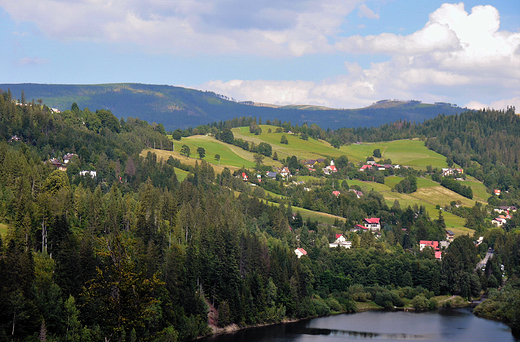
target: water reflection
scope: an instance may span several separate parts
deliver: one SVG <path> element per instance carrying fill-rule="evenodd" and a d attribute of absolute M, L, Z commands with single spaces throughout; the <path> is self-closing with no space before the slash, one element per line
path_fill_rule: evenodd
<path fill-rule="evenodd" d="M 204 342 L 328 342 L 338 342 L 372 340 L 393 341 L 421 341 L 444 342 L 464 341 L 471 342 L 487 342 L 491 341 L 510 342 L 520 342 L 511 333 L 510 329 L 503 323 L 484 319 L 474 316 L 470 309 L 441 309 L 436 311 L 419 313 L 407 312 L 370 311 L 353 314 L 345 314 L 318 318 L 291 323 L 243 330 L 233 334 L 210 337 L 200 340 Z"/>
<path fill-rule="evenodd" d="M 315 335 L 321 335 L 343 337 L 352 337 L 364 339 L 401 340 L 424 340 L 433 338 L 433 334 L 428 334 L 420 335 L 416 334 L 396 333 L 379 333 L 358 331 L 344 330 L 318 329 L 319 328 L 307 328 L 302 331 L 302 334 Z"/>

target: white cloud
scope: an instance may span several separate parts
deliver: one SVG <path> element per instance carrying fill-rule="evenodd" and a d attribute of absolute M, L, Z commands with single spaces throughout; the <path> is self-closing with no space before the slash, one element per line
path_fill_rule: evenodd
<path fill-rule="evenodd" d="M 358 16 L 361 17 L 366 17 L 370 19 L 378 19 L 380 18 L 379 14 L 374 13 L 371 9 L 366 6 L 366 4 L 361 4 L 358 8 Z"/>
<path fill-rule="evenodd" d="M 489 105 L 484 104 L 477 101 L 471 101 L 464 106 L 471 109 L 485 109 L 489 108 L 505 110 L 510 106 L 514 106 L 516 110 L 516 113 L 520 113 L 520 96 L 518 96 L 513 98 L 500 100 L 491 102 Z"/>
<path fill-rule="evenodd" d="M 429 20 L 422 29 L 405 36 L 388 33 L 372 36 L 353 36 L 342 39 L 336 45 L 337 50 L 350 53 L 388 54 L 389 61 L 373 63 L 367 68 L 362 68 L 356 63 L 345 62 L 346 75 L 314 83 L 298 82 L 278 82 L 274 92 L 262 92 L 261 88 L 273 89 L 273 81 L 253 81 L 240 86 L 236 85 L 231 86 L 226 83 L 206 85 L 216 91 L 228 91 L 230 96 L 243 100 L 288 104 L 290 99 L 297 102 L 350 108 L 384 98 L 401 99 L 415 99 L 431 102 L 439 101 L 458 102 L 466 98 L 480 99 L 480 102 L 468 102 L 467 106 L 472 108 L 483 107 L 504 108 L 508 105 L 516 105 L 519 109 L 518 98 L 520 94 L 520 33 L 513 33 L 499 30 L 500 18 L 498 11 L 492 6 L 475 6 L 469 14 L 461 4 L 444 4 L 429 16 Z M 290 91 L 296 92 L 298 96 L 290 97 Z M 253 83 L 255 90 L 250 89 Z M 482 102 L 490 103 L 485 106 Z"/>
<path fill-rule="evenodd" d="M 110 1 L 78 0 L 71 1 L 55 0 L 0 0 L 0 6 L 16 20 L 35 22 L 39 29 L 50 38 L 62 41 L 78 40 L 127 44 L 132 43 L 146 51 L 156 53 L 187 54 L 204 53 L 228 54 L 236 52 L 271 56 L 290 55 L 298 56 L 310 53 L 333 51 L 333 47 L 328 42 L 328 38 L 338 34 L 346 16 L 353 11 L 362 0 L 299 0 L 295 1 L 285 0 L 248 1 L 236 0 L 179 0 L 175 1 L 155 0 L 114 0 Z"/>
<path fill-rule="evenodd" d="M 239 99 L 283 104 L 306 103 L 348 108 L 368 104 L 383 98 L 411 99 L 453 102 L 462 97 L 468 103 L 472 99 L 491 105 L 500 99 L 514 99 L 519 96 L 520 82 L 520 32 L 500 31 L 500 14 L 493 6 L 475 6 L 468 14 L 463 3 L 444 4 L 431 14 L 422 28 L 410 34 L 396 34 L 385 32 L 377 35 L 344 37 L 343 29 L 349 14 L 375 19 L 380 17 L 364 4 L 365 0 L 276 0 L 254 1 L 231 0 L 74 0 L 0 0 L 0 6 L 17 21 L 31 21 L 48 37 L 60 41 L 89 41 L 136 46 L 149 53 L 190 55 L 203 54 L 247 54 L 272 57 L 296 57 L 311 54 L 345 53 L 345 74 L 315 82 L 301 81 L 241 80 L 208 82 L 199 86 Z M 362 67 L 349 59 L 351 54 L 386 55 L 388 60 Z M 47 61 L 27 58 L 17 62 L 22 65 L 42 63 Z"/>
<path fill-rule="evenodd" d="M 19 60 L 14 63 L 18 65 L 20 66 L 33 65 L 35 65 L 45 64 L 49 63 L 49 60 L 40 58 L 23 58 Z"/>

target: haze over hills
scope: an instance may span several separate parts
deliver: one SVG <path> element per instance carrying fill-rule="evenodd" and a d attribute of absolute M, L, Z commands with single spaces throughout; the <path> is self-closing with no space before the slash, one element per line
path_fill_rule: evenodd
<path fill-rule="evenodd" d="M 127 83 L 118 84 L 81 85 L 35 84 L 0 84 L 0 89 L 10 90 L 14 98 L 20 99 L 23 90 L 27 101 L 40 99 L 49 106 L 62 110 L 70 109 L 71 103 L 76 102 L 81 109 L 86 107 L 92 110 L 101 109 L 108 109 L 117 117 L 136 117 L 149 122 L 163 123 L 167 130 L 192 127 L 218 121 L 222 121 L 243 116 L 260 117 L 264 120 L 269 119 L 277 119 L 301 125 L 306 121 L 309 125 L 315 123 L 321 127 L 334 129 L 341 127 L 369 127 L 402 120 L 421 122 L 441 114 L 452 115 L 467 110 L 448 103 L 425 104 L 418 101 L 398 101 L 382 100 L 368 107 L 356 109 L 337 109 L 308 105 L 297 105 L 279 106 L 270 104 L 256 103 L 250 101 L 238 102 L 216 93 L 166 85 L 154 85 Z"/>

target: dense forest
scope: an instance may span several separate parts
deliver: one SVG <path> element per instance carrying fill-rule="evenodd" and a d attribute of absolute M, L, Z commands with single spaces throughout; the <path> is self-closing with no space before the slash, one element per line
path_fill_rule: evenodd
<path fill-rule="evenodd" d="M 217 175 L 209 164 L 203 161 L 190 168 L 173 158 L 161 162 L 153 153 L 140 157 L 143 147 L 168 148 L 171 144 L 162 125 L 131 118 L 118 120 L 110 111 L 81 109 L 74 103 L 68 111 L 54 113 L 41 102 L 15 104 L 9 92 L 4 92 L 0 100 L 0 223 L 8 228 L 0 243 L 0 341 L 166 341 L 189 340 L 211 332 L 210 325 L 222 327 L 234 323 L 240 326 L 278 322 L 287 317 L 298 318 L 355 311 L 357 302 L 372 301 L 382 307 L 403 306 L 406 300 L 413 300 L 417 308 L 437 307 L 434 296 L 442 294 L 457 294 L 467 298 L 478 297 L 482 290 L 498 288 L 503 282 L 501 262 L 509 279 L 516 279 L 520 274 L 520 235 L 513 230 L 487 231 L 483 243 L 477 247 L 470 236 L 457 237 L 445 252 L 442 261 L 436 260 L 432 250 L 419 251 L 418 242 L 422 238 L 439 239 L 445 234 L 442 213 L 433 220 L 422 207 L 401 208 L 398 202 L 389 209 L 380 194 L 372 192 L 361 198 L 351 195 L 335 197 L 327 190 L 314 190 L 303 196 L 292 194 L 285 202 L 269 203 L 260 198 L 227 170 Z M 330 226 L 304 219 L 290 207 L 299 199 L 305 204 L 318 205 L 347 219 L 346 225 Z M 387 222 L 379 238 L 370 232 L 352 233 L 349 228 L 367 215 L 379 215 Z M 339 230 L 353 240 L 353 249 L 328 248 Z M 473 269 L 490 245 L 495 248 L 496 255 L 482 273 Z M 74 154 L 64 172 L 50 160 L 59 160 L 68 153 Z M 188 169 L 191 174 L 179 183 L 174 168 Z M 309 252 L 306 257 L 298 258 L 293 251 L 299 247 Z M 504 297 L 498 289 L 493 296 L 497 301 Z M 225 127 L 213 126 L 220 135 Z M 509 320 L 516 330 L 519 321 Z M 519 175 L 510 173 L 516 182 Z"/>
<path fill-rule="evenodd" d="M 363 127 L 373 122 L 388 123 L 401 119 L 421 122 L 442 113 L 449 115 L 461 113 L 464 109 L 448 103 L 423 104 L 419 101 L 380 101 L 368 107 L 356 109 L 337 109 L 314 106 L 294 106 L 256 105 L 252 102 L 238 102 L 225 96 L 212 92 L 174 86 L 128 83 L 87 85 L 45 84 L 27 84 L 0 84 L 0 89 L 9 89 L 18 96 L 24 91 L 30 99 L 42 99 L 48 106 L 64 110 L 69 108 L 72 102 L 76 102 L 82 107 L 110 109 L 118 117 L 136 117 L 151 122 L 161 122 L 167 130 L 193 127 L 217 120 L 223 121 L 241 116 L 252 117 L 264 117 L 264 119 L 288 121 L 293 120 L 293 124 L 313 123 L 326 128 L 353 127 Z"/>

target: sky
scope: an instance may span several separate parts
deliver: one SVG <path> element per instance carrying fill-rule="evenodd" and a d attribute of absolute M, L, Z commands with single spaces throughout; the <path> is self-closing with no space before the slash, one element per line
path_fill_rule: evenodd
<path fill-rule="evenodd" d="M 426 102 L 447 102 L 470 108 L 504 108 L 513 104 L 520 113 L 520 0 L 485 0 L 448 3 L 440 1 L 394 0 L 84 0 L 0 0 L 0 83 L 94 84 L 111 83 L 128 83 L 163 84 L 213 91 L 237 100 L 277 104 L 308 104 L 339 108 L 360 108 L 382 99 L 415 100 Z"/>

